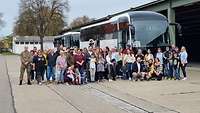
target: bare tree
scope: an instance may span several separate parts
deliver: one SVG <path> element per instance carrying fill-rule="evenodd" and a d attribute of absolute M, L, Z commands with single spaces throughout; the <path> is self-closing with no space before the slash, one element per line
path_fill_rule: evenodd
<path fill-rule="evenodd" d="M 41 47 L 42 51 L 43 49 L 43 39 L 49 28 L 50 27 L 52 27 L 52 22 L 59 17 L 64 18 L 64 12 L 69 10 L 68 0 L 21 0 L 22 3 L 20 7 L 20 12 L 23 13 L 25 11 L 30 10 L 32 15 L 30 16 L 29 16 L 31 23 L 32 21 L 35 25 L 34 26 L 36 30 L 37 35 L 40 37 Z"/>

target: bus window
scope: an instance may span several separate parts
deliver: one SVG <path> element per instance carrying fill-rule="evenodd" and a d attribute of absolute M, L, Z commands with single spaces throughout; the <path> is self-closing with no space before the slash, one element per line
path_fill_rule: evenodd
<path fill-rule="evenodd" d="M 135 37 L 136 41 L 140 41 L 141 45 L 144 46 L 149 45 L 152 41 L 156 41 L 157 44 L 165 43 L 163 42 L 163 38 L 162 35 L 167 31 L 168 25 L 167 21 L 157 20 L 134 20 L 135 32 Z"/>

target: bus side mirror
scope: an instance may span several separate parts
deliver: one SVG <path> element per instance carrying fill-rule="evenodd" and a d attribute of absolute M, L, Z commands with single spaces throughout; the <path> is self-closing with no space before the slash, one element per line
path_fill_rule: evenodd
<path fill-rule="evenodd" d="M 134 36 L 135 34 L 135 28 L 136 27 L 132 26 L 131 31 Z"/>
<path fill-rule="evenodd" d="M 135 27 L 131 24 L 129 24 L 129 26 L 131 29 L 131 34 L 134 35 L 135 35 Z"/>
<path fill-rule="evenodd" d="M 182 31 L 182 26 L 178 23 L 170 23 L 169 25 L 175 26 L 179 36 L 182 37 L 183 36 Z"/>
<path fill-rule="evenodd" d="M 177 27 L 178 34 L 181 38 L 183 36 L 182 32 L 182 28 L 180 24 L 179 24 L 175 27 Z"/>

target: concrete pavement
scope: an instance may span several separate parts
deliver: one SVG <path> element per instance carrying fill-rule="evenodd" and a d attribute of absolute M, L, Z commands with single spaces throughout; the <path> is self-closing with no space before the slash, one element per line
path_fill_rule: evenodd
<path fill-rule="evenodd" d="M 12 86 L 14 98 L 15 106 L 17 113 L 80 113 L 79 111 L 68 103 L 65 102 L 62 98 L 47 87 L 46 86 L 30 85 L 32 86 L 25 85 L 19 86 L 19 72 L 20 66 L 19 57 L 13 56 L 8 56 L 6 61 L 7 61 L 8 66 L 8 70 L 10 77 L 10 79 Z M 26 76 L 25 76 L 23 84 L 25 84 L 27 81 Z"/>
<path fill-rule="evenodd" d="M 6 67 L 6 63 L 4 57 L 2 56 L 0 56 L 0 65 L 1 63 L 0 70 L 0 113 L 15 113 L 14 105 L 12 97 L 11 89 L 9 80 Z"/>
<path fill-rule="evenodd" d="M 119 80 L 115 82 L 94 83 L 86 85 L 80 86 L 56 85 L 44 85 L 40 86 L 36 85 L 29 86 L 25 85 L 21 86 L 18 85 L 19 71 L 20 64 L 19 61 L 19 57 L 13 56 L 7 56 L 8 71 L 11 79 L 16 111 L 17 109 L 17 113 L 128 113 L 145 113 L 149 112 L 158 113 L 200 113 L 200 75 L 200 69 L 196 68 L 189 68 L 188 74 L 190 75 L 189 80 L 185 81 L 170 81 L 166 80 L 160 81 L 138 82 L 125 81 Z"/>

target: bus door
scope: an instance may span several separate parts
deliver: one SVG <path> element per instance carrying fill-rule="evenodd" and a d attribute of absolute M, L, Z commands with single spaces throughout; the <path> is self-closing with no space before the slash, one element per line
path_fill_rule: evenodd
<path fill-rule="evenodd" d="M 65 36 L 65 45 L 66 47 L 70 47 L 70 37 L 69 36 Z"/>
<path fill-rule="evenodd" d="M 124 16 L 125 17 L 120 17 L 118 20 L 117 26 L 118 32 L 118 40 L 117 38 L 118 42 L 118 48 L 126 48 L 126 45 L 129 39 L 129 31 L 128 26 L 129 20 L 128 22 L 128 17 Z"/>
<path fill-rule="evenodd" d="M 126 44 L 127 44 L 129 38 L 129 34 L 128 30 L 120 30 L 122 31 L 118 32 L 118 40 L 117 38 L 118 42 L 118 48 L 126 48 Z"/>

